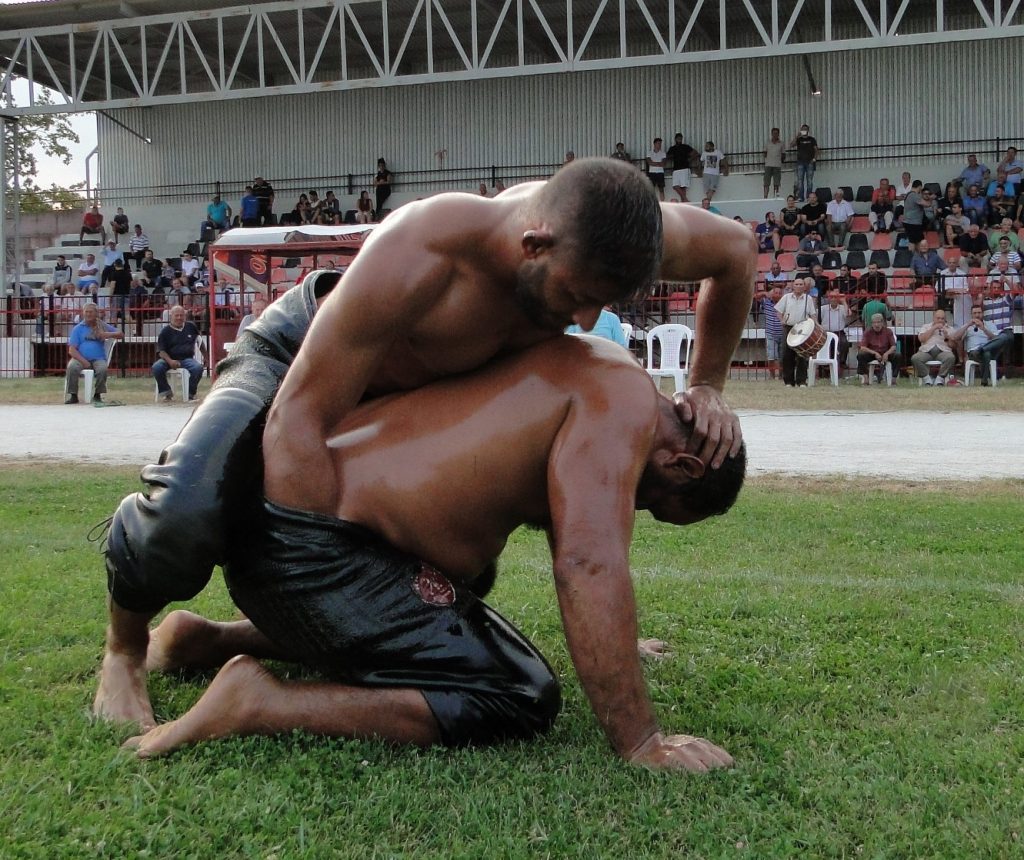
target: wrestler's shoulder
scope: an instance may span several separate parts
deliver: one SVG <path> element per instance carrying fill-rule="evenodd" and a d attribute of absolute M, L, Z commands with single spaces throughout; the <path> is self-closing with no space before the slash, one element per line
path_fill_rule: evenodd
<path fill-rule="evenodd" d="M 540 360 L 547 361 L 558 360 L 555 366 L 568 366 L 572 368 L 572 378 L 577 381 L 585 378 L 589 381 L 614 390 L 625 384 L 632 384 L 636 381 L 650 383 L 650 378 L 630 351 L 605 338 L 592 335 L 578 334 L 574 335 L 562 335 L 545 342 L 543 348 L 548 352 L 539 356 Z"/>

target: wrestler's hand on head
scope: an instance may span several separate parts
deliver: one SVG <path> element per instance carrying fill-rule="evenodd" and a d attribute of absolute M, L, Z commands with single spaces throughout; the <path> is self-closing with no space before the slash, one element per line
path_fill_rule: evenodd
<path fill-rule="evenodd" d="M 712 769 L 734 766 L 734 760 L 729 754 L 706 739 L 685 735 L 663 735 L 659 732 L 653 735 L 626 757 L 633 764 L 657 770 L 685 770 L 695 772 L 705 772 Z"/>
<path fill-rule="evenodd" d="M 704 463 L 717 470 L 728 456 L 734 456 L 739 452 L 742 442 L 742 431 L 738 417 L 726 403 L 718 390 L 709 385 L 695 385 L 683 392 L 675 395 L 676 410 L 683 422 L 691 425 L 690 436 L 687 445 L 687 452 L 699 457 Z"/>

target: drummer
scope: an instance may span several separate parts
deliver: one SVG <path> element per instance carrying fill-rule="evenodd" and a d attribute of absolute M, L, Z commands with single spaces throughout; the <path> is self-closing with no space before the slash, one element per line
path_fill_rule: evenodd
<path fill-rule="evenodd" d="M 797 352 L 789 342 L 789 337 L 793 327 L 809 319 L 817 320 L 817 307 L 815 301 L 809 294 L 809 290 L 815 281 L 811 278 L 796 278 L 793 282 L 792 292 L 786 293 L 775 306 L 783 325 L 782 354 L 782 376 L 786 387 L 807 386 L 808 359 Z"/>

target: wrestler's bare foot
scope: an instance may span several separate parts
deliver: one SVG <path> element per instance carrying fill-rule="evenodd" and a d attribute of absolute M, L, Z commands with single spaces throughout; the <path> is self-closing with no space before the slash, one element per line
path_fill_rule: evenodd
<path fill-rule="evenodd" d="M 671 652 L 666 642 L 658 639 L 642 639 L 637 642 L 638 651 L 641 657 L 659 659 L 670 654 Z"/>
<path fill-rule="evenodd" d="M 200 616 L 185 610 L 174 610 L 168 614 L 158 626 L 151 631 L 146 658 L 146 670 L 154 672 L 165 672 L 185 668 L 209 668 L 222 664 L 211 659 L 210 646 L 216 632 L 215 624 Z"/>
<path fill-rule="evenodd" d="M 156 723 L 146 686 L 146 670 L 142 660 L 137 657 L 108 651 L 105 655 L 100 673 L 98 688 L 93 705 L 93 712 L 96 717 L 118 723 L 137 723 L 144 732 L 150 730 Z"/>
<path fill-rule="evenodd" d="M 255 659 L 244 654 L 233 658 L 222 668 L 197 704 L 179 719 L 154 728 L 146 734 L 129 739 L 123 747 L 136 749 L 139 758 L 149 758 L 167 754 L 186 745 L 236 734 L 252 734 L 260 731 L 254 719 L 262 699 L 273 692 L 281 683 Z"/>

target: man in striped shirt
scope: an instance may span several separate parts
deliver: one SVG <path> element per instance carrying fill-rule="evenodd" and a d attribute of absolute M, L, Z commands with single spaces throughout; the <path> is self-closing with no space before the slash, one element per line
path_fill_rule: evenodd
<path fill-rule="evenodd" d="M 771 287 L 770 291 L 760 290 L 756 295 L 765 330 L 767 367 L 771 380 L 777 380 L 779 372 L 779 363 L 782 347 L 783 332 L 782 323 L 775 305 L 782 299 L 783 291 L 781 286 L 776 285 Z"/>
<path fill-rule="evenodd" d="M 150 242 L 149 238 L 143 231 L 141 225 L 135 224 L 133 233 L 128 242 L 129 256 L 135 259 L 136 271 L 141 271 L 141 265 L 146 252 L 150 247 Z"/>
<path fill-rule="evenodd" d="M 983 301 L 983 319 L 989 329 L 994 329 L 998 334 L 977 350 L 981 366 L 982 384 L 987 386 L 989 363 L 992 359 L 999 360 L 1003 352 L 1013 344 L 1014 334 L 1012 321 L 1014 305 L 1021 305 L 1021 296 L 1014 297 L 1004 290 L 1000 282 L 990 283 L 988 294 Z"/>

